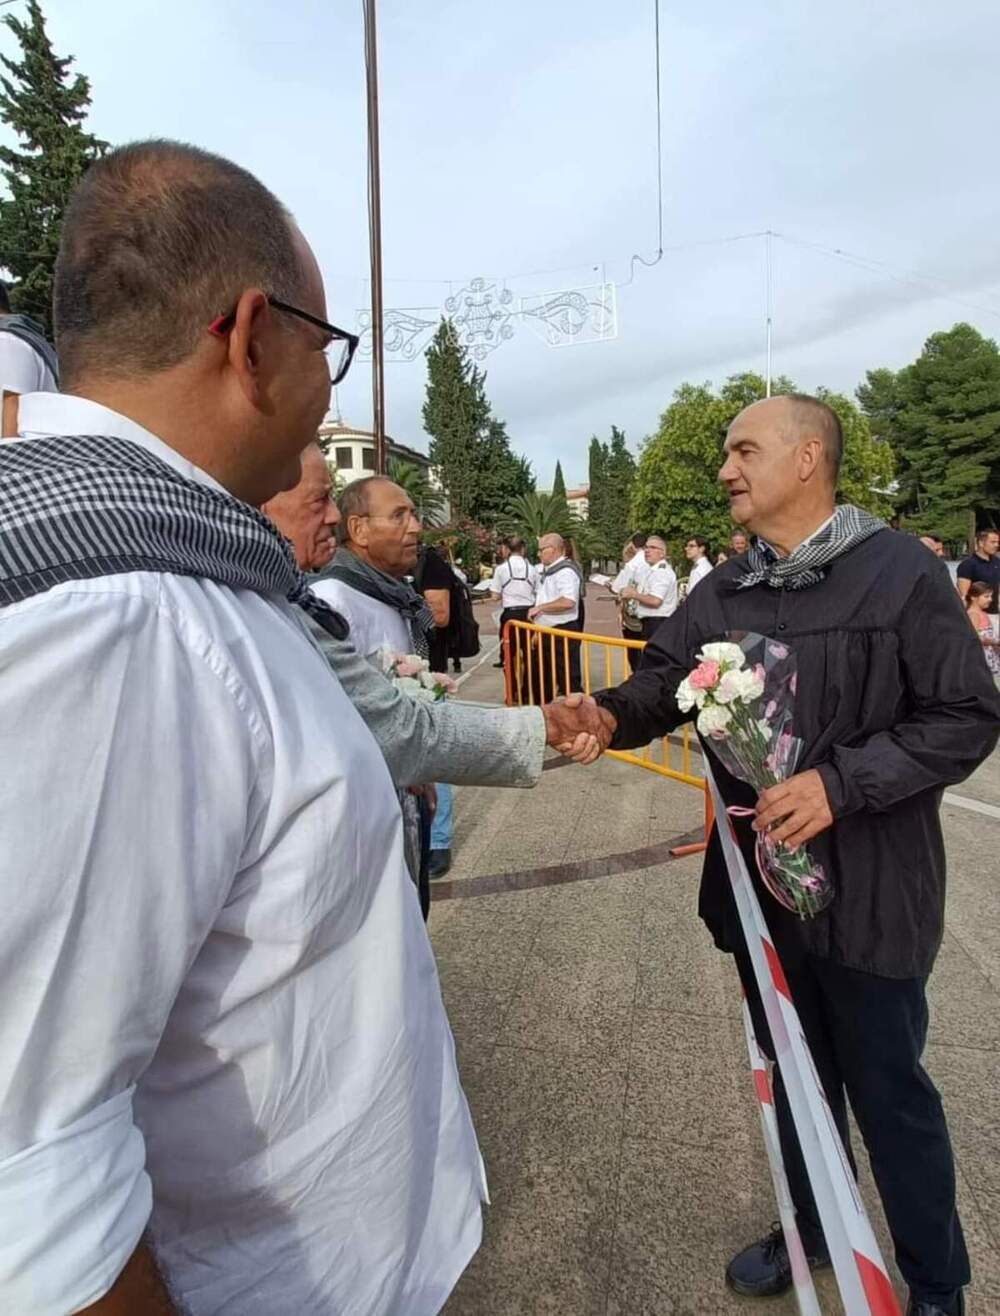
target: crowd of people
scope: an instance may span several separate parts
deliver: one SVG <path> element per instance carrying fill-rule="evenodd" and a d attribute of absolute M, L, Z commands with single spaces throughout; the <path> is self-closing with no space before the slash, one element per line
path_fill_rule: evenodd
<path fill-rule="evenodd" d="M 795 395 L 749 405 L 728 427 L 719 473 L 738 532 L 713 567 L 705 539 L 690 536 L 685 598 L 661 535 L 634 536 L 614 589 L 625 629 L 648 640 L 637 670 L 623 684 L 583 697 L 571 658 L 544 669 L 540 707 L 506 708 L 412 699 L 371 660 L 382 647 L 446 665 L 455 573 L 423 551 L 420 524 L 406 491 L 379 475 L 349 484 L 336 502 L 315 435 L 359 340 L 329 321 L 319 264 L 289 212 L 256 178 L 232 162 L 180 143 L 154 140 L 109 151 L 85 173 L 64 216 L 53 298 L 61 390 L 4 393 L 0 470 L 0 826 L 5 915 L 0 932 L 0 1306 L 24 1316 L 85 1311 L 95 1316 L 434 1316 L 480 1244 L 487 1180 L 424 925 L 431 853 L 430 800 L 443 784 L 534 787 L 548 746 L 586 766 L 608 748 L 637 748 L 688 720 L 677 695 L 704 645 L 745 631 L 773 637 L 797 653 L 795 728 L 804 748 L 795 774 L 759 795 L 716 764 L 723 801 L 751 818 L 738 838 L 752 868 L 756 833 L 815 852 L 836 889 L 833 904 L 809 921 L 768 903 L 768 922 L 830 1110 L 851 1159 L 848 1100 L 864 1137 L 914 1316 L 961 1316 L 970 1267 L 956 1204 L 954 1165 L 942 1101 L 921 1063 L 928 1022 L 926 986 L 943 935 L 945 867 L 939 800 L 997 747 L 1000 696 L 983 660 L 982 638 L 996 611 L 997 535 L 986 533 L 957 576 L 965 610 L 944 566 L 915 540 L 835 497 L 844 445 L 839 420 L 821 400 Z M 562 535 L 546 534 L 533 567 L 520 540 L 508 540 L 491 584 L 506 613 L 572 634 L 585 628 L 585 574 Z M 706 857 L 698 907 L 719 949 L 735 956 L 761 1044 L 776 1059 L 714 832 Z M 830 1259 L 778 1068 L 773 1091 L 788 1181 L 810 1267 Z M 763 1298 L 792 1286 L 789 1252 L 779 1228 L 735 1255 L 725 1277 L 737 1292 Z"/>

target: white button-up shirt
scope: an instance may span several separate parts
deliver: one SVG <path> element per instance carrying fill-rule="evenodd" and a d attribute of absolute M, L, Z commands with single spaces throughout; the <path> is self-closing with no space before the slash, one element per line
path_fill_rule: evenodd
<path fill-rule="evenodd" d="M 0 1310 L 24 1316 L 65 1316 L 94 1302 L 110 1288 L 148 1226 L 169 1285 L 193 1316 L 418 1316 L 437 1312 L 479 1243 L 485 1179 L 416 892 L 405 871 L 398 800 L 377 746 L 287 600 L 169 574 L 135 573 L 65 583 L 0 611 L 0 1000 Z M 89 402 L 55 394 L 21 398 L 21 427 L 26 432 L 106 434 L 131 439 L 194 478 L 208 478 L 130 421 Z"/>
<path fill-rule="evenodd" d="M 687 590 L 689 594 L 701 580 L 710 573 L 713 568 L 711 563 L 708 558 L 703 556 L 695 561 L 691 569 L 688 577 Z"/>
<path fill-rule="evenodd" d="M 677 577 L 671 566 L 664 558 L 653 564 L 646 564 L 646 568 L 636 581 L 636 588 L 642 595 L 658 597 L 662 601 L 654 608 L 640 602 L 636 605 L 638 617 L 667 617 L 675 613 L 678 603 Z"/>
<path fill-rule="evenodd" d="M 581 590 L 581 582 L 578 574 L 567 558 L 562 558 L 554 565 L 558 568 L 546 577 L 540 577 L 537 588 L 536 605 L 540 607 L 559 598 L 573 599 L 575 605 L 570 611 L 548 613 L 541 612 L 533 619 L 537 625 L 551 627 L 577 620 L 579 613 L 579 601 Z M 566 564 L 560 568 L 559 563 Z"/>
<path fill-rule="evenodd" d="M 525 607 L 531 608 L 535 601 L 535 569 L 521 554 L 510 554 L 496 569 L 491 582 L 491 592 L 500 596 L 502 609 Z"/>
<path fill-rule="evenodd" d="M 369 657 L 386 648 L 407 655 L 415 651 L 408 624 L 398 610 L 377 599 L 373 599 L 339 580 L 330 577 L 314 582 L 311 587 L 314 593 L 345 617 L 349 624 L 352 646 L 364 656 Z"/>

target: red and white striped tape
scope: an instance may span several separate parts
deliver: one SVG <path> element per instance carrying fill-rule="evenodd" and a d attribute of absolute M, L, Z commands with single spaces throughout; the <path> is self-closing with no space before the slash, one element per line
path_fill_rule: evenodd
<path fill-rule="evenodd" d="M 824 1094 L 777 954 L 735 834 L 706 756 L 705 773 L 714 801 L 720 837 L 737 908 L 800 1145 L 847 1316 L 900 1316 L 899 1305 Z M 801 1307 L 803 1290 L 796 1283 L 796 1292 Z M 791 1259 L 793 1242 L 787 1238 Z M 802 1307 L 804 1313 L 817 1308 Z"/>
<path fill-rule="evenodd" d="M 759 1107 L 763 1134 L 779 1216 L 790 1261 L 794 1289 L 801 1316 L 821 1316 L 821 1310 L 799 1232 L 782 1156 L 773 1096 L 769 1064 L 757 1041 L 749 1009 L 744 997 L 743 1004 L 743 1020 Z"/>

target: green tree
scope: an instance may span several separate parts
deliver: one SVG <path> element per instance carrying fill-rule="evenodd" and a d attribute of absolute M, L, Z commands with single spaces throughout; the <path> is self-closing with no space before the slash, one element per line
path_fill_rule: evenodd
<path fill-rule="evenodd" d="M 557 460 L 555 470 L 552 493 L 552 498 L 563 505 L 568 510 L 568 503 L 566 495 L 566 486 L 561 466 L 561 462 Z"/>
<path fill-rule="evenodd" d="M 883 423 L 896 454 L 899 476 L 898 505 L 915 531 L 937 533 L 947 540 L 969 539 L 977 524 L 996 524 L 1000 513 L 1000 353 L 996 343 L 963 322 L 929 337 L 919 358 L 894 376 L 888 371 L 869 372 L 867 385 L 858 390 L 865 412 Z M 873 394 L 872 385 L 876 376 L 879 391 Z"/>
<path fill-rule="evenodd" d="M 494 416 L 485 391 L 486 376 L 474 365 L 450 321 L 442 320 L 427 352 L 428 379 L 423 414 L 424 428 L 430 436 L 429 455 L 450 498 L 453 515 L 492 527 L 510 500 L 535 488 L 530 463 L 512 452 L 505 424 Z"/>
<path fill-rule="evenodd" d="M 9 125 L 20 142 L 20 147 L 0 146 L 0 169 L 8 195 L 0 199 L 0 261 L 16 282 L 11 294 L 12 307 L 35 318 L 50 332 L 54 264 L 58 249 L 62 219 L 71 191 L 92 160 L 102 153 L 107 145 L 82 127 L 91 101 L 89 81 L 83 74 L 71 74 L 72 57 L 58 58 L 52 50 L 39 0 L 27 0 L 27 19 L 8 14 L 2 20 L 21 46 L 21 60 L 0 57 L 5 74 L 0 74 L 0 120 Z"/>
<path fill-rule="evenodd" d="M 528 541 L 531 553 L 536 551 L 538 537 L 548 533 L 570 534 L 575 523 L 564 501 L 560 502 L 553 493 L 541 493 L 533 491 L 517 497 L 511 501 L 501 523 L 504 533 L 517 533 Z"/>
<path fill-rule="evenodd" d="M 490 417 L 482 376 L 461 344 L 452 322 L 443 318 L 426 353 L 428 376 L 423 413 L 424 427 L 430 437 L 429 455 L 448 494 L 454 517 L 472 516 L 478 473 L 476 466 L 476 448 L 480 437 L 486 430 Z"/>
<path fill-rule="evenodd" d="M 606 528 L 608 509 L 608 469 L 609 453 L 608 448 L 596 435 L 591 438 L 588 459 L 588 500 L 589 506 L 588 519 L 591 525 L 598 528 L 603 534 Z M 616 555 L 621 550 L 617 546 L 614 551 Z"/>
<path fill-rule="evenodd" d="M 636 528 L 631 523 L 631 507 L 637 468 L 636 460 L 626 446 L 626 436 L 622 430 L 612 425 L 610 445 L 607 450 L 607 489 L 604 512 L 601 520 L 598 524 L 602 536 L 608 547 L 609 556 L 617 557 L 625 540 Z"/>
<path fill-rule="evenodd" d="M 476 446 L 475 457 L 479 474 L 473 502 L 474 517 L 477 522 L 486 526 L 496 526 L 511 500 L 534 490 L 534 479 L 529 461 L 512 453 L 504 422 L 491 418 L 487 424 L 486 431 Z"/>
<path fill-rule="evenodd" d="M 434 486 L 425 470 L 416 464 L 402 459 L 390 458 L 388 465 L 388 477 L 408 493 L 425 527 L 435 527 L 441 525 L 444 503 L 444 499 L 439 489 Z"/>
<path fill-rule="evenodd" d="M 710 384 L 681 386 L 661 418 L 657 433 L 648 440 L 638 464 L 632 508 L 633 523 L 646 531 L 661 530 L 667 535 L 671 558 L 676 564 L 683 560 L 682 549 L 687 536 L 694 533 L 706 536 L 714 548 L 728 539 L 732 528 L 728 500 L 716 476 L 722 461 L 722 445 L 730 423 L 744 407 L 766 395 L 762 377 L 747 373 L 731 377 L 716 394 Z M 848 398 L 821 390 L 818 395 L 837 411 L 845 431 L 845 453 L 841 489 L 841 496 L 882 514 L 890 508 L 886 496 L 876 491 L 887 488 L 892 478 L 892 451 L 872 438 L 867 420 Z M 796 391 L 790 380 L 779 378 L 772 391 L 780 394 Z"/>

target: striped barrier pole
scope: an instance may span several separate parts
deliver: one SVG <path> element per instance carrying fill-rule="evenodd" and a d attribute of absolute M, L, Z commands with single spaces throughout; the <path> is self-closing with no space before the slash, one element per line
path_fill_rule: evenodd
<path fill-rule="evenodd" d="M 743 1002 L 743 1021 L 758 1102 L 762 1129 L 780 1221 L 790 1262 L 795 1295 L 801 1316 L 821 1316 L 821 1310 L 799 1233 L 781 1151 L 769 1066 L 756 1038 L 745 996 Z"/>
<path fill-rule="evenodd" d="M 901 1316 L 900 1308 L 821 1085 L 757 896 L 706 755 L 705 772 L 715 806 L 718 828 L 732 890 L 806 1168 L 833 1265 L 846 1316 Z"/>

